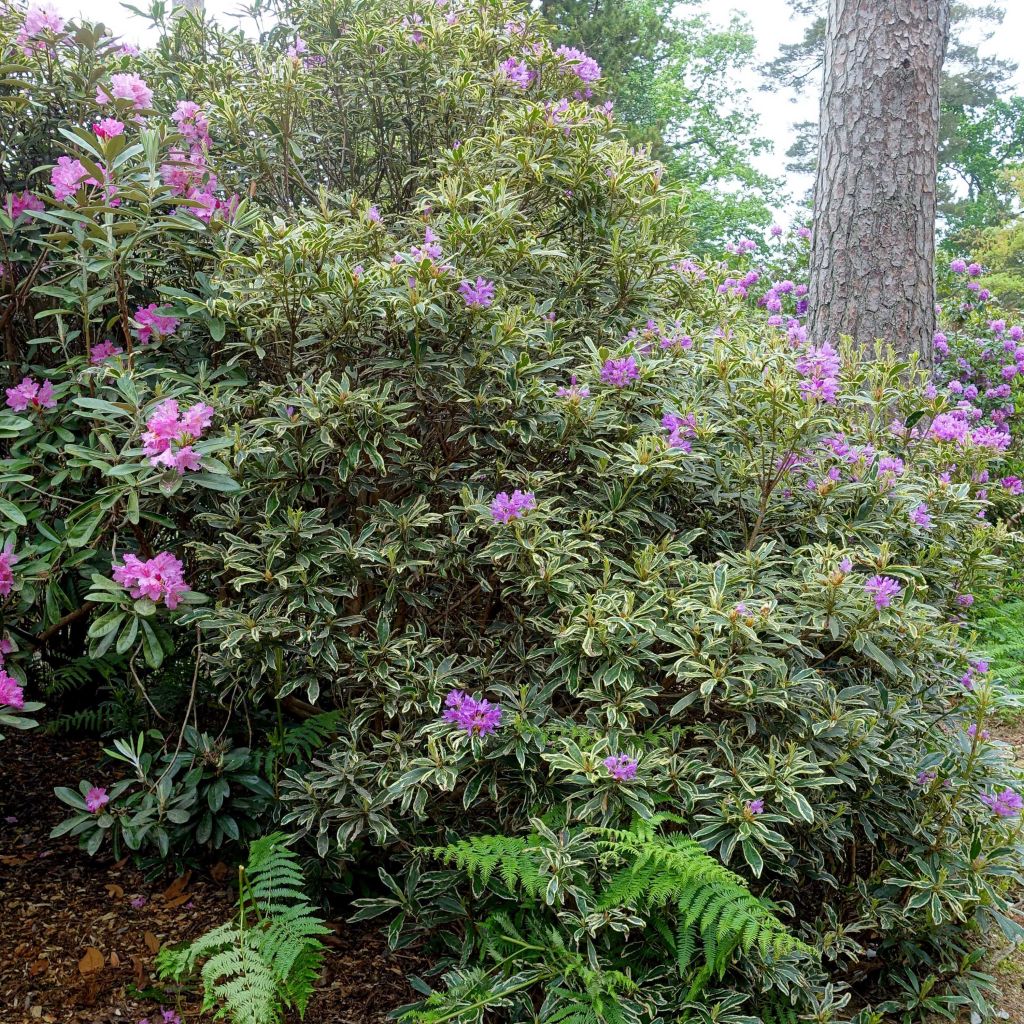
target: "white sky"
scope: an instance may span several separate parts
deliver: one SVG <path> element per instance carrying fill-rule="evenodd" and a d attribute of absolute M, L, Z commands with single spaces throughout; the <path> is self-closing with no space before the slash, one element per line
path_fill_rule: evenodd
<path fill-rule="evenodd" d="M 757 162 L 759 168 L 775 177 L 784 177 L 794 198 L 801 198 L 812 182 L 785 173 L 785 153 L 793 140 L 792 123 L 816 119 L 818 98 L 816 88 L 808 88 L 801 97 L 785 91 L 763 92 L 758 87 L 760 78 L 755 70 L 739 73 L 739 81 L 748 89 L 751 109 L 760 119 L 759 134 L 773 141 L 773 151 L 762 155 Z M 725 24 L 734 10 L 748 18 L 758 42 L 754 64 L 759 65 L 776 56 L 780 43 L 797 41 L 801 36 L 805 20 L 794 17 L 788 0 L 704 0 L 704 10 L 712 21 Z M 104 23 L 130 41 L 141 42 L 142 22 L 123 8 L 117 0 L 50 0 L 66 17 L 81 16 Z M 1007 11 L 1002 28 L 983 49 L 983 53 L 1017 59 L 1024 65 L 1024 0 L 1001 0 Z M 236 21 L 229 16 L 241 6 L 239 0 L 206 0 L 206 10 L 231 23 Z M 1024 92 L 1024 72 L 1018 74 L 1017 88 Z M 148 0 L 134 0 L 144 10 L 148 5 Z"/>

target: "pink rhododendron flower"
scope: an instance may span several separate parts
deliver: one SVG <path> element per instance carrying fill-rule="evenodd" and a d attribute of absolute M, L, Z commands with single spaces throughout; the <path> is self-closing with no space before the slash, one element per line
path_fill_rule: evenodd
<path fill-rule="evenodd" d="M 492 734 L 501 724 L 502 710 L 500 706 L 491 704 L 488 700 L 474 698 L 457 690 L 451 690 L 446 699 L 446 710 L 443 715 L 445 721 L 456 725 L 463 729 L 471 736 L 480 736 Z"/>
<path fill-rule="evenodd" d="M 162 313 L 154 302 L 145 307 L 141 307 L 135 311 L 133 319 L 139 325 L 135 332 L 141 344 L 145 345 L 155 338 L 157 340 L 173 335 L 177 328 L 179 321 L 173 317 Z"/>
<path fill-rule="evenodd" d="M 511 495 L 506 492 L 497 493 L 490 506 L 490 511 L 496 522 L 507 523 L 511 520 L 521 518 L 526 512 L 536 508 L 536 502 L 535 495 L 531 492 L 526 492 L 516 489 Z"/>
<path fill-rule="evenodd" d="M 158 603 L 162 600 L 168 609 L 173 610 L 178 606 L 181 596 L 192 589 L 183 581 L 183 564 L 169 552 L 164 551 L 145 561 L 132 554 L 124 555 L 124 564 L 114 566 L 113 580 L 128 589 L 131 597 L 138 599 L 144 597 Z"/>
<path fill-rule="evenodd" d="M 35 50 L 45 49 L 45 45 L 37 38 L 41 35 L 47 33 L 57 36 L 63 32 L 65 23 L 62 17 L 52 4 L 32 5 L 27 11 L 23 23 L 16 38 L 16 42 L 21 48 L 23 53 L 28 56 Z"/>
<path fill-rule="evenodd" d="M 197 403 L 180 414 L 177 401 L 167 400 L 159 405 L 147 421 L 147 430 L 142 436 L 145 453 L 150 457 L 151 466 L 171 468 L 182 474 L 187 470 L 195 471 L 201 468 L 200 457 L 192 447 L 193 442 L 199 439 L 212 421 L 214 410 L 203 402 Z"/>
<path fill-rule="evenodd" d="M 108 339 L 92 347 L 90 357 L 90 361 L 93 365 L 97 365 L 114 356 L 122 353 L 123 349 Z"/>
<path fill-rule="evenodd" d="M 22 685 L 0 667 L 0 705 L 21 710 L 24 706 L 24 698 Z"/>
<path fill-rule="evenodd" d="M 745 810 L 750 814 L 755 816 L 764 813 L 764 798 L 757 798 L 757 799 L 745 802 Z"/>
<path fill-rule="evenodd" d="M 91 787 L 88 791 L 85 798 L 86 807 L 88 811 L 94 814 L 99 813 L 104 806 L 109 803 L 110 798 L 107 793 L 106 789 L 102 787 Z"/>
<path fill-rule="evenodd" d="M 13 388 L 6 388 L 6 403 L 13 411 L 18 412 L 26 411 L 30 406 L 35 409 L 54 408 L 56 404 L 52 383 L 46 379 L 40 384 L 30 377 L 25 377 L 20 384 Z"/>
<path fill-rule="evenodd" d="M 6 197 L 4 206 L 13 221 L 17 221 L 23 214 L 29 221 L 33 212 L 45 209 L 44 203 L 32 192 L 26 189 L 21 194 L 11 193 Z"/>
<path fill-rule="evenodd" d="M 79 160 L 65 156 L 61 156 L 51 171 L 51 185 L 53 189 L 55 198 L 59 201 L 63 201 L 75 195 L 82 185 L 96 185 L 100 184 L 88 172 Z"/>
<path fill-rule="evenodd" d="M 152 91 L 138 73 L 116 73 L 111 76 L 111 82 L 109 94 L 102 86 L 98 86 L 95 99 L 98 104 L 104 105 L 116 101 L 126 101 L 131 102 L 135 110 L 146 110 L 152 107 Z"/>
<path fill-rule="evenodd" d="M 123 133 L 125 126 L 123 122 L 113 118 L 104 118 L 93 125 L 94 131 L 98 138 L 106 140 L 119 136 Z"/>
<path fill-rule="evenodd" d="M 171 117 L 176 124 L 179 132 L 189 143 L 190 147 L 208 151 L 212 144 L 209 132 L 209 120 L 205 113 L 199 105 L 191 101 L 184 100 L 179 102 Z"/>
<path fill-rule="evenodd" d="M 10 594 L 13 586 L 14 579 L 12 567 L 19 561 L 19 556 L 14 553 L 9 542 L 0 552 L 0 596 L 6 596 Z"/>
<path fill-rule="evenodd" d="M 635 777 L 638 765 L 637 759 L 626 755 L 608 756 L 602 763 L 611 777 L 617 782 L 630 781 Z"/>

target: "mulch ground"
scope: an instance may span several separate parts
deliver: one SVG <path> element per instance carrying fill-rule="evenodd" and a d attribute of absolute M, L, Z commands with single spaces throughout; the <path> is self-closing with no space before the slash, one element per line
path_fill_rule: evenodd
<path fill-rule="evenodd" d="M 77 848 L 75 840 L 47 838 L 51 828 L 65 817 L 65 808 L 51 792 L 55 784 L 76 788 L 79 778 L 99 778 L 100 743 L 9 731 L 0 745 L 0 1024 L 29 1024 L 35 1020 L 60 1024 L 134 1024 L 144 1017 L 159 1023 L 161 1007 L 177 1010 L 184 1024 L 200 1021 L 198 993 L 168 989 L 153 974 L 155 954 L 163 944 L 190 939 L 231 917 L 235 898 L 230 886 L 236 868 L 223 863 L 210 864 L 182 876 L 148 879 L 126 862 L 115 863 L 111 857 L 91 858 Z M 321 983 L 306 1012 L 306 1024 L 383 1024 L 390 1010 L 415 998 L 404 977 L 423 966 L 414 953 L 389 951 L 377 928 L 331 922 L 337 933 L 330 943 Z"/>

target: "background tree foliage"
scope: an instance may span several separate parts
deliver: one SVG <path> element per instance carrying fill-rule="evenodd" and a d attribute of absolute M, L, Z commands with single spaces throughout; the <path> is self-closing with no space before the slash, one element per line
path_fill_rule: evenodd
<path fill-rule="evenodd" d="M 756 42 L 748 24 L 735 13 L 725 28 L 712 27 L 706 14 L 696 10 L 701 0 L 543 0 L 539 10 L 556 26 L 557 40 L 584 48 L 600 62 L 610 94 L 632 140 L 651 146 L 653 156 L 664 163 L 670 179 L 684 183 L 689 191 L 687 217 L 693 245 L 698 252 L 709 252 L 739 234 L 752 234 L 768 225 L 781 183 L 755 169 L 752 158 L 768 149 L 769 141 L 757 135 L 757 120 L 751 113 L 744 88 L 737 83 L 737 70 L 751 66 Z"/>

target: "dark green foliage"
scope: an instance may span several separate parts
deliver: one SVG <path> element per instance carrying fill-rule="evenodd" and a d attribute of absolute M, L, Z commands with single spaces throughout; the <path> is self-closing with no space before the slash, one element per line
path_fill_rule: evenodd
<path fill-rule="evenodd" d="M 278 1024 L 285 1009 L 295 1008 L 303 1017 L 324 955 L 320 937 L 331 932 L 315 913 L 305 893 L 302 873 L 296 855 L 285 846 L 286 835 L 276 832 L 252 843 L 247 864 L 239 873 L 238 919 L 224 924 L 186 945 L 161 949 L 156 965 L 162 977 L 184 981 L 199 968 L 204 990 L 204 1010 L 216 1009 L 215 1018 L 227 1018 L 233 1024 Z"/>

